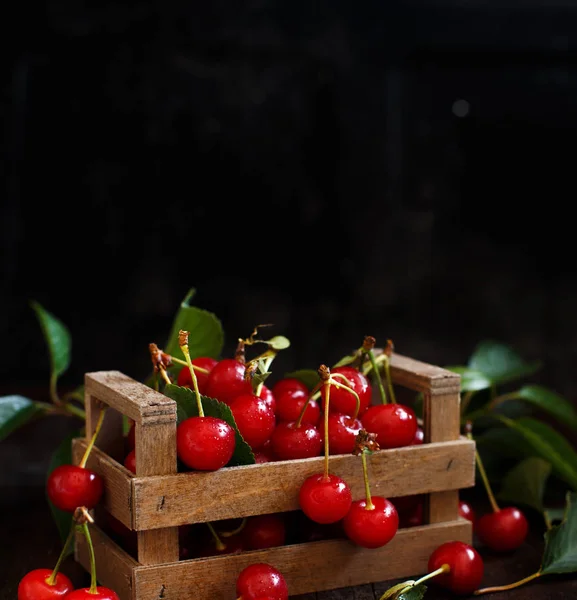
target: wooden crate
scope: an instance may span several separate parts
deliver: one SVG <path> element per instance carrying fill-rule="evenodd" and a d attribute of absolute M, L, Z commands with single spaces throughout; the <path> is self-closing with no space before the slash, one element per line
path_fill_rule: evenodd
<path fill-rule="evenodd" d="M 424 574 L 430 553 L 440 544 L 454 539 L 472 543 L 472 524 L 458 515 L 458 490 L 475 485 L 475 442 L 460 435 L 460 377 L 456 373 L 394 353 L 391 359 L 391 377 L 397 389 L 423 393 L 425 444 L 376 452 L 367 457 L 372 494 L 390 498 L 415 494 L 426 494 L 425 525 L 400 529 L 390 544 L 378 549 L 363 549 L 344 539 L 331 539 L 227 555 L 179 561 L 178 525 L 298 510 L 298 490 L 306 476 L 323 470 L 324 457 L 225 468 L 215 472 L 177 472 L 176 437 L 176 402 L 117 371 L 86 373 L 85 382 L 87 416 L 86 439 L 73 440 L 73 460 L 78 463 L 94 430 L 101 401 L 110 407 L 87 466 L 101 475 L 106 485 L 101 507 L 137 534 L 137 561 L 96 526 L 92 528 L 100 583 L 116 590 L 122 600 L 234 600 L 237 574 L 252 562 L 267 562 L 277 567 L 286 578 L 291 596 Z M 330 456 L 330 470 L 350 483 L 354 500 L 365 497 L 360 457 L 352 455 Z M 136 422 L 137 474 L 132 473 L 123 466 L 122 414 Z M 89 570 L 88 552 L 83 536 L 76 536 L 75 559 Z"/>

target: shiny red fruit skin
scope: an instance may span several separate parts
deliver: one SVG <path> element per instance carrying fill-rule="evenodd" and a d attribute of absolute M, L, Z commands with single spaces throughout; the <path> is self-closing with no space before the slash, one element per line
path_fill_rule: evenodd
<path fill-rule="evenodd" d="M 331 455 L 344 454 L 351 454 L 355 448 L 355 439 L 359 432 L 362 428 L 362 424 L 360 420 L 341 413 L 330 413 L 328 419 L 329 447 L 329 452 Z"/>
<path fill-rule="evenodd" d="M 276 416 L 279 421 L 297 421 L 308 398 L 309 393 L 300 389 L 292 389 L 282 392 L 276 396 Z M 302 422 L 314 425 L 318 425 L 320 419 L 321 413 L 320 407 L 316 400 L 310 399 L 303 415 Z"/>
<path fill-rule="evenodd" d="M 399 527 L 405 527 L 403 528 L 414 527 L 419 526 L 424 524 L 424 502 L 419 502 L 412 511 L 403 514 L 399 514 Z"/>
<path fill-rule="evenodd" d="M 90 510 L 100 501 L 104 489 L 101 477 L 89 469 L 74 465 L 60 465 L 51 472 L 47 481 L 47 494 L 51 502 L 58 508 L 67 512 L 73 513 L 77 507 L 83 506 Z"/>
<path fill-rule="evenodd" d="M 74 591 L 67 596 L 66 595 L 66 600 L 120 600 L 119 596 L 111 589 L 101 586 L 97 586 L 97 593 L 95 594 L 90 593 L 90 588 L 81 588 Z"/>
<path fill-rule="evenodd" d="M 460 516 L 474 523 L 475 523 L 476 519 L 475 511 L 473 509 L 470 504 L 462 500 L 459 500 L 459 512 Z"/>
<path fill-rule="evenodd" d="M 246 549 L 253 550 L 265 549 L 284 545 L 286 538 L 286 528 L 285 521 L 282 515 L 276 514 L 264 514 L 249 517 L 241 533 Z"/>
<path fill-rule="evenodd" d="M 75 589 L 71 580 L 61 572 L 57 572 L 54 585 L 47 584 L 47 579 L 52 575 L 52 569 L 36 569 L 23 576 L 18 585 L 17 600 L 54 600 L 63 598 Z"/>
<path fill-rule="evenodd" d="M 253 451 L 260 450 L 271 437 L 276 425 L 276 418 L 274 412 L 264 400 L 253 393 L 246 393 L 238 396 L 231 402 L 230 407 L 232 413 L 239 431 L 244 439 Z"/>
<path fill-rule="evenodd" d="M 329 479 L 325 480 L 324 473 L 308 476 L 301 486 L 299 493 L 299 500 L 300 508 L 307 517 L 316 523 L 325 524 L 334 523 L 344 518 L 352 505 L 352 496 L 350 488 L 343 479 L 333 474 L 329 474 Z"/>
<path fill-rule="evenodd" d="M 190 417 L 182 421 L 177 427 L 177 453 L 179 458 L 185 465 L 194 470 L 209 471 L 215 471 L 225 466 L 231 459 L 235 449 L 236 442 L 234 430 L 227 422 L 214 417 L 206 416 L 204 417 Z"/>
<path fill-rule="evenodd" d="M 527 536 L 529 528 L 527 520 L 524 514 L 517 507 L 507 507 L 495 512 L 488 513 L 478 518 L 475 522 L 475 532 L 480 542 L 496 552 L 508 552 L 516 549 L 522 545 Z"/>
<path fill-rule="evenodd" d="M 269 407 L 273 412 L 276 416 L 276 398 L 272 391 L 267 386 L 263 385 L 260 391 L 259 396 Z"/>
<path fill-rule="evenodd" d="M 315 426 L 303 423 L 297 428 L 295 422 L 280 422 L 276 426 L 271 437 L 271 449 L 277 460 L 288 460 L 315 457 L 320 456 L 323 442 L 321 434 Z"/>
<path fill-rule="evenodd" d="M 420 445 L 424 443 L 424 430 L 419 426 L 417 426 L 417 429 L 415 433 L 413 440 L 410 445 Z"/>
<path fill-rule="evenodd" d="M 191 360 L 192 364 L 201 368 L 208 370 L 209 372 L 205 374 L 196 370 L 195 371 L 199 392 L 201 395 L 205 395 L 209 373 L 214 367 L 219 361 L 211 357 L 198 357 Z M 177 378 L 177 385 L 194 389 L 191 374 L 188 366 L 184 366 L 179 372 Z"/>
<path fill-rule="evenodd" d="M 401 521 L 404 519 L 412 516 L 424 502 L 424 496 L 419 494 L 411 495 L 390 498 L 390 501 L 395 505 Z"/>
<path fill-rule="evenodd" d="M 309 391 L 307 386 L 297 378 L 286 377 L 279 380 L 273 384 L 272 388 L 272 392 L 276 398 L 288 391 L 298 390 L 308 395 Z"/>
<path fill-rule="evenodd" d="M 358 394 L 360 402 L 360 407 L 357 416 L 359 418 L 368 410 L 372 397 L 372 388 L 370 383 L 366 376 L 355 368 L 348 366 L 340 366 L 331 370 L 332 375 L 341 373 L 346 377 L 352 389 Z M 344 389 L 331 385 L 329 399 L 329 412 L 334 412 L 343 413 L 351 416 L 355 414 L 356 408 L 356 399 L 354 395 Z M 324 411 L 326 392 L 324 386 L 321 393 L 322 401 L 322 408 Z M 334 379 L 339 383 L 346 385 L 346 382 L 340 377 Z"/>
<path fill-rule="evenodd" d="M 366 500 L 364 499 L 353 502 L 349 511 L 342 521 L 345 534 L 350 540 L 359 546 L 372 549 L 384 546 L 396 535 L 399 525 L 399 517 L 396 509 L 392 502 L 380 496 L 372 496 L 372 502 L 376 508 L 372 510 L 366 510 Z"/>
<path fill-rule="evenodd" d="M 478 589 L 482 581 L 484 573 L 484 565 L 481 555 L 471 546 L 459 541 L 452 541 L 443 544 L 436 548 L 430 556 L 428 563 L 428 573 L 437 570 L 444 564 L 451 566 L 449 572 L 434 577 L 431 582 L 451 591 L 456 594 L 468 596 Z"/>
<path fill-rule="evenodd" d="M 222 359 L 213 368 L 209 374 L 206 386 L 206 396 L 219 400 L 229 405 L 237 396 L 243 393 L 252 393 L 252 385 L 250 381 L 245 381 L 244 378 L 246 368 L 245 364 L 233 358 Z"/>
<path fill-rule="evenodd" d="M 280 571 L 271 565 L 266 563 L 253 563 L 242 570 L 238 576 L 236 584 L 236 597 L 245 600 L 256 600 L 262 597 L 270 598 L 273 600 L 288 600 L 288 587 L 283 575 Z"/>
<path fill-rule="evenodd" d="M 412 408 L 401 404 L 390 403 L 371 406 L 360 419 L 366 431 L 377 434 L 377 442 L 381 449 L 386 449 L 402 447 L 411 445 L 414 439 L 418 425 L 416 415 Z"/>
<path fill-rule="evenodd" d="M 136 474 L 136 459 L 135 455 L 136 455 L 135 449 L 132 449 L 125 458 L 124 463 L 123 463 L 126 468 Z"/>

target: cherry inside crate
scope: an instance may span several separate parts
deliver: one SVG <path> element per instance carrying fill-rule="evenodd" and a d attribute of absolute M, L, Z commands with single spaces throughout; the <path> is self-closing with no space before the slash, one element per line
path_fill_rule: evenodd
<path fill-rule="evenodd" d="M 400 496 L 426 494 L 424 525 L 399 529 L 392 541 L 378 549 L 362 549 L 346 539 L 329 539 L 205 558 L 179 560 L 179 525 L 299 510 L 298 492 L 305 477 L 323 471 L 324 456 L 312 458 L 224 468 L 214 472 L 178 472 L 176 445 L 176 402 L 118 371 L 104 371 L 85 374 L 86 438 L 73 440 L 73 459 L 77 465 L 95 428 L 102 402 L 110 408 L 86 466 L 103 477 L 106 489 L 100 507 L 137 534 L 135 559 L 96 526 L 91 527 L 100 583 L 116 590 L 122 600 L 235 600 L 235 582 L 241 570 L 253 562 L 267 562 L 284 573 L 290 596 L 425 574 L 430 553 L 443 542 L 458 540 L 472 544 L 472 523 L 458 515 L 459 489 L 473 487 L 475 474 L 475 443 L 460 434 L 460 376 L 445 369 L 394 353 L 390 360 L 391 377 L 400 401 L 404 393 L 422 392 L 425 444 L 393 449 L 384 449 L 367 456 L 371 493 L 393 499 Z M 365 491 L 360 457 L 352 455 L 330 455 L 330 471 L 349 482 L 354 500 L 364 498 Z M 122 414 L 134 420 L 137 461 L 136 475 L 123 466 Z M 83 535 L 76 536 L 75 559 L 89 570 L 88 550 Z"/>

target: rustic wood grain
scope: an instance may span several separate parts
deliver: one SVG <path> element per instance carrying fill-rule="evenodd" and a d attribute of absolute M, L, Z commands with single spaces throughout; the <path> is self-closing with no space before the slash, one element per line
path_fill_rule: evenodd
<path fill-rule="evenodd" d="M 268 513 L 291 511 L 299 508 L 298 493 L 304 479 L 311 474 L 322 473 L 324 458 L 314 458 L 226 468 L 213 472 L 193 472 L 161 477 L 134 478 L 133 483 L 133 502 L 134 528 L 139 530 Z M 367 458 L 371 490 L 375 494 L 391 497 L 470 487 L 475 483 L 474 442 L 463 438 L 455 441 L 439 444 L 426 444 L 376 452 Z M 352 455 L 336 455 L 331 457 L 330 470 L 345 479 L 350 485 L 355 500 L 365 496 L 361 459 Z"/>
<path fill-rule="evenodd" d="M 132 517 L 132 480 L 133 474 L 121 464 L 111 458 L 97 447 L 93 447 L 87 462 L 87 467 L 100 475 L 104 481 L 104 493 L 100 504 L 117 519 L 129 528 L 133 528 Z M 73 459 L 74 465 L 79 463 L 85 451 L 87 444 L 86 440 L 82 438 L 73 439 L 72 445 Z"/>
<path fill-rule="evenodd" d="M 329 540 L 221 556 L 208 559 L 198 559 L 157 566 L 143 566 L 134 568 L 134 582 L 136 598 L 145 600 L 158 598 L 162 590 L 162 600 L 229 600 L 235 597 L 236 578 L 243 568 L 254 562 L 266 562 L 275 566 L 282 572 L 287 582 L 291 595 L 305 594 L 319 590 L 328 590 L 360 585 L 400 577 L 407 577 L 426 572 L 429 555 L 440 544 L 450 539 L 470 541 L 471 523 L 464 520 L 399 530 L 394 539 L 384 547 L 370 550 L 358 547 L 346 540 Z"/>
<path fill-rule="evenodd" d="M 176 419 L 161 423 L 146 421 L 136 422 L 135 436 L 136 450 L 136 473 L 138 477 L 145 477 L 159 475 L 177 474 L 176 428 Z M 143 565 L 177 561 L 179 557 L 178 527 L 173 527 L 159 529 L 153 529 L 146 531 L 138 531 L 137 537 L 138 561 Z M 157 498 L 158 502 L 156 506 L 157 513 L 162 511 L 164 501 L 161 493 Z M 137 509 L 133 506 L 133 516 Z M 134 492 L 132 498 L 134 503 Z"/>
<path fill-rule="evenodd" d="M 90 532 L 96 559 L 96 566 L 99 583 L 115 590 L 122 600 L 137 600 L 133 593 L 133 573 L 135 568 L 140 565 L 95 525 L 90 525 Z M 75 560 L 81 564 L 90 573 L 90 564 L 87 544 L 84 535 L 77 532 L 75 539 Z"/>
<path fill-rule="evenodd" d="M 439 394 L 428 392 L 424 394 L 424 410 L 425 442 L 442 443 L 457 439 L 460 434 L 460 392 L 456 392 Z M 429 523 L 436 523 L 458 519 L 458 511 L 459 491 L 454 489 L 447 488 L 437 493 L 429 494 L 425 501 L 425 520 Z"/>
<path fill-rule="evenodd" d="M 390 372 L 393 383 L 410 389 L 414 391 L 426 393 L 433 392 L 438 394 L 445 393 L 458 392 L 460 388 L 460 376 L 446 369 L 420 361 L 414 359 L 394 352 L 390 358 Z"/>
<path fill-rule="evenodd" d="M 176 421 L 176 403 L 163 394 L 155 391 L 146 385 L 125 375 L 118 371 L 100 371 L 85 374 L 85 389 L 87 394 L 105 403 L 138 423 L 159 423 Z"/>

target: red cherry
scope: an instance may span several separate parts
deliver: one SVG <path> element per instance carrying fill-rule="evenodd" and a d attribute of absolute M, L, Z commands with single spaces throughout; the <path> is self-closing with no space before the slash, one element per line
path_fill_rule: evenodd
<path fill-rule="evenodd" d="M 120 597 L 112 590 L 102 586 L 97 586 L 97 590 L 96 593 L 92 593 L 88 587 L 75 590 L 66 596 L 66 600 L 120 600 Z"/>
<path fill-rule="evenodd" d="M 123 463 L 126 468 L 136 474 L 136 460 L 135 456 L 136 454 L 135 449 L 134 449 L 129 452 L 129 453 L 125 458 L 124 463 Z"/>
<path fill-rule="evenodd" d="M 329 451 L 330 454 L 351 454 L 355 448 L 355 439 L 362 427 L 361 421 L 344 414 L 335 412 L 329 414 L 328 419 Z"/>
<path fill-rule="evenodd" d="M 349 366 L 342 366 L 333 368 L 331 374 L 341 374 L 345 376 L 346 380 L 340 377 L 334 379 L 340 384 L 347 385 L 358 394 L 360 402 L 360 407 L 357 416 L 360 418 L 366 411 L 371 403 L 372 395 L 372 388 L 370 382 L 366 376 L 357 369 Z M 329 411 L 342 413 L 353 416 L 356 410 L 356 397 L 345 389 L 331 385 L 330 389 L 329 404 Z M 324 408 L 325 396 L 325 389 L 323 386 L 321 395 L 323 400 L 322 405 Z"/>
<path fill-rule="evenodd" d="M 417 494 L 412 495 L 390 498 L 391 502 L 395 505 L 401 521 L 407 520 L 409 518 L 422 506 L 424 499 L 423 495 Z"/>
<path fill-rule="evenodd" d="M 288 587 L 283 575 L 278 569 L 271 565 L 266 563 L 253 563 L 242 570 L 238 576 L 236 584 L 236 595 L 237 599 L 248 600 L 256 600 L 262 596 L 276 600 L 288 600 Z"/>
<path fill-rule="evenodd" d="M 192 469 L 206 471 L 215 471 L 226 465 L 231 459 L 235 449 L 236 442 L 234 429 L 225 421 L 215 417 L 206 416 L 204 417 L 190 417 L 182 421 L 177 427 L 177 453 L 180 460 L 188 467 Z"/>
<path fill-rule="evenodd" d="M 249 517 L 241 533 L 246 548 L 252 550 L 265 549 L 284 545 L 286 538 L 286 527 L 284 517 L 278 514 L 265 514 Z"/>
<path fill-rule="evenodd" d="M 276 459 L 272 450 L 271 438 L 259 449 L 255 452 L 254 452 L 256 463 L 274 462 Z"/>
<path fill-rule="evenodd" d="M 17 594 L 17 600 L 54 600 L 65 597 L 69 593 L 74 590 L 73 582 L 67 576 L 60 572 L 56 574 L 54 584 L 50 585 L 47 581 L 53 572 L 51 569 L 37 569 L 27 573 L 19 582 Z"/>
<path fill-rule="evenodd" d="M 300 389 L 289 389 L 282 392 L 276 396 L 276 415 L 279 421 L 297 421 L 308 398 L 309 393 Z M 302 422 L 317 425 L 319 421 L 321 413 L 320 407 L 316 400 L 310 399 L 303 415 Z"/>
<path fill-rule="evenodd" d="M 217 399 L 229 405 L 238 395 L 245 393 L 252 393 L 252 385 L 250 381 L 245 381 L 244 377 L 246 367 L 244 363 L 233 358 L 221 359 L 216 366 L 214 366 L 209 374 L 206 386 L 206 396 Z"/>
<path fill-rule="evenodd" d="M 276 413 L 276 398 L 272 391 L 267 386 L 263 385 L 260 391 L 259 397 L 267 404 L 274 414 Z"/>
<path fill-rule="evenodd" d="M 51 502 L 58 508 L 64 511 L 73 513 L 77 507 L 83 506 L 90 510 L 97 504 L 102 496 L 104 488 L 102 478 L 96 473 L 86 468 L 74 465 L 62 465 L 55 468 L 50 474 L 47 481 L 47 494 Z"/>
<path fill-rule="evenodd" d="M 196 378 L 200 395 L 205 395 L 208 378 L 210 372 L 219 361 L 211 357 L 198 357 L 191 360 L 192 364 L 201 368 L 206 369 L 209 373 L 205 373 L 195 370 Z M 194 389 L 189 367 L 185 366 L 178 372 L 177 385 Z"/>
<path fill-rule="evenodd" d="M 529 530 L 528 522 L 524 514 L 517 507 L 507 507 L 495 512 L 488 513 L 481 516 L 475 523 L 475 531 L 480 542 L 496 552 L 508 552 L 516 549 L 522 545 L 526 538 Z"/>
<path fill-rule="evenodd" d="M 343 520 L 343 526 L 346 536 L 357 545 L 367 548 L 377 548 L 386 545 L 395 535 L 399 526 L 399 517 L 396 509 L 392 502 L 382 496 L 372 496 L 373 510 L 367 509 L 367 501 L 364 499 L 353 502 L 349 511 Z"/>
<path fill-rule="evenodd" d="M 431 582 L 460 595 L 469 595 L 478 589 L 484 574 L 484 563 L 479 553 L 471 546 L 460 541 L 451 541 L 438 546 L 429 557 L 428 566 L 428 571 L 432 572 L 442 567 L 443 564 L 448 564 L 450 568 L 449 572 L 438 575 L 431 579 Z"/>
<path fill-rule="evenodd" d="M 299 504 L 304 514 L 312 521 L 323 524 L 334 523 L 345 517 L 351 507 L 352 497 L 350 488 L 344 480 L 330 473 L 327 480 L 323 474 L 316 474 L 306 478 L 299 491 Z"/>
<path fill-rule="evenodd" d="M 392 403 L 371 406 L 361 418 L 361 421 L 364 427 L 368 432 L 377 434 L 377 441 L 381 449 L 396 448 L 411 445 L 415 437 L 418 424 L 415 412 L 412 408 L 404 405 Z"/>
<path fill-rule="evenodd" d="M 470 504 L 462 500 L 459 500 L 459 513 L 461 517 L 466 519 L 474 523 L 476 519 L 475 511 Z"/>
<path fill-rule="evenodd" d="M 252 450 L 259 450 L 271 437 L 276 425 L 276 419 L 274 413 L 264 400 L 252 393 L 238 395 L 231 403 L 230 408 L 238 428 L 242 436 Z"/>
<path fill-rule="evenodd" d="M 399 527 L 405 527 L 403 528 L 419 526 L 424 523 L 424 502 L 419 502 L 412 511 L 403 514 L 399 514 Z"/>
<path fill-rule="evenodd" d="M 320 455 L 322 447 L 323 441 L 321 434 L 315 426 L 303 423 L 297 428 L 295 422 L 279 422 L 275 428 L 271 437 L 271 448 L 277 460 L 288 460 L 315 457 Z"/>
<path fill-rule="evenodd" d="M 277 381 L 272 387 L 272 392 L 277 400 L 280 395 L 283 395 L 286 391 L 298 390 L 308 395 L 309 391 L 308 387 L 301 381 L 299 379 L 290 377 L 286 377 Z"/>
<path fill-rule="evenodd" d="M 410 445 L 420 445 L 424 443 L 424 430 L 419 426 L 417 426 L 417 429 L 415 433 L 413 440 Z"/>

